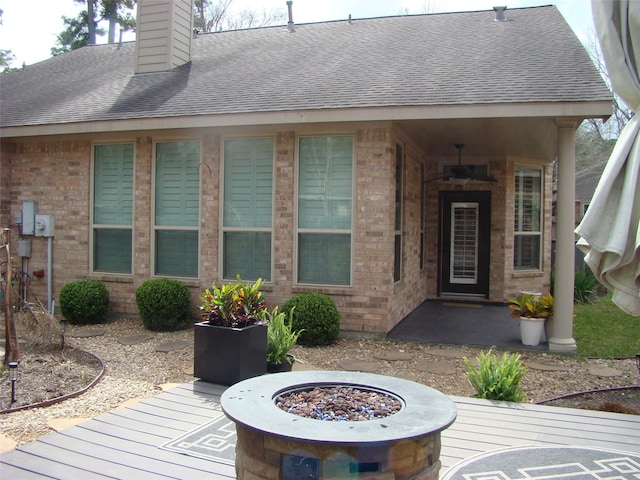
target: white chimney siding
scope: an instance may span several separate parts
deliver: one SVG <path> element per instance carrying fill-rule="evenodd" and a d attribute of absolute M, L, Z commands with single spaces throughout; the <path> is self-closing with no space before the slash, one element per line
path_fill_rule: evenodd
<path fill-rule="evenodd" d="M 148 73 L 168 71 L 191 61 L 191 45 L 193 33 L 193 11 L 192 0 L 138 0 L 137 5 L 137 19 L 134 73 Z"/>

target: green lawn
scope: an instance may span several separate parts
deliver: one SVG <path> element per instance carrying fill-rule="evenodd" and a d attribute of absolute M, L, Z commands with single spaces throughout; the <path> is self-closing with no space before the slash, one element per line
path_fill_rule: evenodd
<path fill-rule="evenodd" d="M 592 303 L 584 304 L 575 306 L 574 330 L 574 337 L 578 345 L 578 355 L 586 357 L 598 357 L 605 358 L 634 356 L 640 352 L 640 319 L 625 313 L 612 302 L 612 296 L 608 295 Z"/>

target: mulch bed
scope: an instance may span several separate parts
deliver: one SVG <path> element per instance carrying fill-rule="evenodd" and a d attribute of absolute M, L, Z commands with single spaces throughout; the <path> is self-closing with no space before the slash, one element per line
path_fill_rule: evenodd
<path fill-rule="evenodd" d="M 640 386 L 624 388 L 601 390 L 570 395 L 560 398 L 542 402 L 538 402 L 543 405 L 552 406 L 574 408 L 640 415 Z"/>
<path fill-rule="evenodd" d="M 19 365 L 15 370 L 16 379 L 15 386 L 15 402 L 12 402 L 12 390 L 11 373 L 9 368 L 2 368 L 0 378 L 0 412 L 53 401 L 55 399 L 68 396 L 87 388 L 103 371 L 103 365 L 95 356 L 83 351 L 67 347 L 65 349 L 57 348 L 22 347 Z"/>

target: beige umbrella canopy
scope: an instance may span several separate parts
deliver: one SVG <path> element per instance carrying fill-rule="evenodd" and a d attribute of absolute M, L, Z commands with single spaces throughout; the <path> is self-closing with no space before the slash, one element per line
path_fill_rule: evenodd
<path fill-rule="evenodd" d="M 634 116 L 622 131 L 606 166 L 588 209 L 576 232 L 579 236 L 578 247 L 586 253 L 585 261 L 601 283 L 613 292 L 613 300 L 622 310 L 640 317 L 640 91 L 640 2 L 632 0 L 614 0 L 610 1 L 592 0 L 592 7 L 596 30 L 614 92 L 634 111 Z"/>

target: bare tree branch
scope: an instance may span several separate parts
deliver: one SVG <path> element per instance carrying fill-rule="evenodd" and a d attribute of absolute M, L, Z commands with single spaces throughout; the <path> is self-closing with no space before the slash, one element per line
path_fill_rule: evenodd
<path fill-rule="evenodd" d="M 274 9 L 268 10 L 264 8 L 261 11 L 246 9 L 241 10 L 238 14 L 232 14 L 230 8 L 233 0 L 195 0 L 194 5 L 194 26 L 198 31 L 207 33 L 228 30 L 234 30 L 248 28 L 264 27 L 285 22 L 286 15 L 283 9 Z"/>
<path fill-rule="evenodd" d="M 598 135 L 603 139 L 617 138 L 624 127 L 633 116 L 633 112 L 612 89 L 611 82 L 601 50 L 597 34 L 592 28 L 585 46 L 595 67 L 611 91 L 613 96 L 613 113 L 607 122 L 604 123 L 596 119 L 591 119 L 587 120 L 588 128 Z"/>

